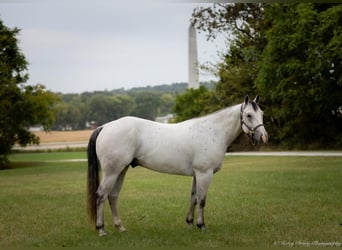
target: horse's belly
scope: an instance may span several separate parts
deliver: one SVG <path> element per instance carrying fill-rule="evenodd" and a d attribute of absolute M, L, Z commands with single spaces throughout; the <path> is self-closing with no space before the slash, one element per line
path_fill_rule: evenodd
<path fill-rule="evenodd" d="M 186 169 L 176 168 L 165 165 L 160 165 L 156 166 L 146 165 L 146 166 L 144 165 L 145 168 L 156 171 L 162 173 L 172 174 L 177 175 L 189 176 L 193 176 L 194 174 L 193 170 L 191 169 Z"/>
<path fill-rule="evenodd" d="M 181 159 L 183 158 L 176 155 L 171 156 L 173 157 L 167 156 L 161 157 L 159 160 L 155 158 L 153 159 L 139 159 L 139 164 L 148 169 L 163 173 L 173 174 L 180 175 L 193 176 L 194 172 L 190 162 L 186 159 Z"/>
<path fill-rule="evenodd" d="M 151 135 L 147 138 L 143 138 L 141 135 L 139 146 L 136 152 L 135 156 L 138 160 L 141 165 L 149 169 L 164 173 L 192 176 L 194 173 L 192 167 L 192 155 L 191 146 L 186 145 L 187 138 L 181 137 L 182 139 L 180 141 L 178 136 L 173 136 L 173 137 L 165 132 L 163 135 L 157 136 L 156 135 L 152 136 L 151 133 L 145 133 Z"/>

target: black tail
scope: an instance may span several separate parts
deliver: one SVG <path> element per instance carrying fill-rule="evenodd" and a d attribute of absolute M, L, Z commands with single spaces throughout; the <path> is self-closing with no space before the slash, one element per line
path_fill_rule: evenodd
<path fill-rule="evenodd" d="M 95 224 L 97 207 L 96 205 L 97 199 L 96 191 L 97 191 L 99 184 L 99 165 L 97 156 L 96 151 L 96 141 L 98 136 L 102 129 L 102 127 L 98 127 L 92 134 L 89 140 L 87 151 L 88 161 L 88 174 L 87 181 L 88 195 L 87 193 L 88 199 L 88 214 L 91 221 Z"/>

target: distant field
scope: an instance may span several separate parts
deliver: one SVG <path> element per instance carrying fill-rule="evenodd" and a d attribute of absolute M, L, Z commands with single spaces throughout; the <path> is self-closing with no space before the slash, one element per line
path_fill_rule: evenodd
<path fill-rule="evenodd" d="M 93 130 L 79 130 L 77 131 L 56 131 L 46 132 L 42 131 L 33 133 L 36 135 L 40 138 L 40 143 L 64 142 L 87 141 L 88 141 L 91 134 Z"/>
<path fill-rule="evenodd" d="M 185 222 L 190 192 L 191 178 L 157 173 L 140 167 L 129 169 L 119 200 L 119 206 L 123 222 L 128 231 L 122 234 L 118 233 L 112 225 L 108 204 L 105 210 L 106 227 L 108 232 L 107 237 L 100 238 L 95 234 L 93 226 L 88 223 L 86 211 L 86 162 L 61 162 L 67 160 L 85 158 L 85 151 L 82 152 L 25 153 L 9 155 L 13 168 L 0 171 L 0 248 L 5 247 L 69 246 L 90 247 L 134 247 L 145 248 L 173 246 L 178 247 L 206 247 L 246 246 L 250 247 L 275 246 L 319 246 L 324 243 L 328 246 L 342 246 L 342 181 L 342 157 L 259 157 L 237 156 L 226 157 L 222 170 L 214 176 L 207 198 L 206 215 L 207 232 L 203 233 L 196 228 L 189 230 Z"/>

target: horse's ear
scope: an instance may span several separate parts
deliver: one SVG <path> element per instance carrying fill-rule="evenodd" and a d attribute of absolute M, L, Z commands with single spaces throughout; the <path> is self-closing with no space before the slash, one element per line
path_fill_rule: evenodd
<path fill-rule="evenodd" d="M 257 105 L 259 102 L 259 95 L 256 95 L 255 99 L 253 100 Z"/>
<path fill-rule="evenodd" d="M 249 97 L 250 96 L 246 95 L 244 101 L 245 105 L 247 105 L 249 101 Z"/>

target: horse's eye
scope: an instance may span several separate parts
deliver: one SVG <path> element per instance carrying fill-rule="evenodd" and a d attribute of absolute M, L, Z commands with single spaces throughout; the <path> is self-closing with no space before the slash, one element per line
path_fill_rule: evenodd
<path fill-rule="evenodd" d="M 252 119 L 252 115 L 251 114 L 247 114 L 247 117 L 250 121 Z"/>

